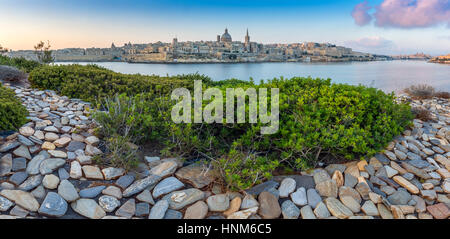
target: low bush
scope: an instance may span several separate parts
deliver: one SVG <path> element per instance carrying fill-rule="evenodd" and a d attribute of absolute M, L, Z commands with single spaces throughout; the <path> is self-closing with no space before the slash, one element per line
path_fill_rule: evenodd
<path fill-rule="evenodd" d="M 229 186 L 241 189 L 246 188 L 269 177 L 274 168 L 281 166 L 298 170 L 314 166 L 326 155 L 341 159 L 359 159 L 371 156 L 378 152 L 407 126 L 411 123 L 413 116 L 408 105 L 395 103 L 393 94 L 386 94 L 380 90 L 359 86 L 353 86 L 341 84 L 333 84 L 328 80 L 295 77 L 291 79 L 275 79 L 265 83 L 251 86 L 257 88 L 280 88 L 280 128 L 276 134 L 264 135 L 260 134 L 261 124 L 174 124 L 169 129 L 169 138 L 173 141 L 165 144 L 175 152 L 191 155 L 205 155 L 217 161 L 215 164 L 222 173 Z M 234 84 L 235 88 L 241 87 L 245 89 L 251 87 L 247 84 Z"/>
<path fill-rule="evenodd" d="M 246 189 L 272 176 L 272 172 L 277 168 L 287 168 L 291 170 L 303 170 L 314 166 L 324 157 L 331 157 L 339 159 L 359 159 L 369 157 L 379 151 L 411 124 L 413 116 L 409 105 L 395 102 L 393 94 L 387 94 L 374 88 L 341 84 L 332 84 L 330 80 L 294 77 L 290 79 L 274 79 L 264 83 L 243 82 L 235 79 L 226 81 L 214 82 L 203 76 L 193 75 L 166 77 L 119 74 L 96 66 L 45 66 L 35 70 L 30 75 L 30 82 L 38 87 L 55 90 L 67 96 L 97 102 L 99 107 L 108 111 L 96 113 L 95 118 L 101 127 L 98 132 L 105 138 L 112 156 L 117 158 L 115 165 L 120 165 L 127 162 L 130 149 L 120 146 L 130 142 L 142 143 L 150 141 L 157 141 L 164 144 L 163 154 L 188 158 L 209 158 L 226 183 L 232 189 Z M 183 123 L 175 124 L 171 118 L 171 109 L 177 102 L 170 100 L 170 94 L 174 88 L 185 87 L 193 94 L 193 83 L 196 79 L 203 80 L 204 88 L 212 86 L 218 87 L 223 93 L 224 109 L 226 104 L 226 88 L 269 88 L 280 88 L 280 100 L 279 130 L 274 134 L 266 135 L 260 134 L 263 124 L 237 123 Z M 121 94 L 105 104 L 102 99 Z M 210 102 L 203 100 L 203 108 Z M 246 111 L 248 123 L 248 105 Z"/>
<path fill-rule="evenodd" d="M 23 72 L 14 67 L 0 65 L 0 81 L 5 82 L 17 83 L 22 82 L 27 78 L 27 75 Z"/>
<path fill-rule="evenodd" d="M 22 57 L 20 58 L 12 58 L 5 56 L 0 55 L 0 65 L 5 65 L 15 67 L 24 72 L 29 73 L 33 70 L 41 66 L 41 64 L 40 63 L 36 61 L 28 60 Z"/>
<path fill-rule="evenodd" d="M 27 109 L 23 106 L 21 102 L 15 95 L 13 91 L 5 87 L 0 84 L 0 131 L 5 130 L 14 130 L 20 127 L 27 122 L 26 117 L 28 113 Z"/>
<path fill-rule="evenodd" d="M 413 85 L 403 90 L 406 93 L 414 99 L 429 99 L 433 97 L 435 92 L 435 89 L 431 86 L 424 84 L 421 84 L 417 85 Z"/>
<path fill-rule="evenodd" d="M 434 96 L 440 98 L 446 99 L 450 99 L 450 92 L 436 92 Z"/>
<path fill-rule="evenodd" d="M 422 107 L 414 107 L 411 109 L 413 114 L 414 114 L 415 118 L 419 119 L 425 122 L 432 120 L 432 116 L 430 111 Z"/>
<path fill-rule="evenodd" d="M 148 76 L 137 74 L 122 74 L 94 65 L 80 66 L 82 65 L 60 65 L 56 66 L 46 65 L 32 71 L 29 76 L 29 80 L 33 87 L 54 90 L 63 95 L 74 98 L 78 98 L 92 102 L 123 93 L 129 95 L 133 95 L 145 92 L 149 93 L 156 92 L 163 94 L 169 94 L 175 88 L 182 87 L 193 88 L 193 80 L 202 80 L 209 83 L 210 79 L 201 75 L 183 75 L 170 77 Z"/>

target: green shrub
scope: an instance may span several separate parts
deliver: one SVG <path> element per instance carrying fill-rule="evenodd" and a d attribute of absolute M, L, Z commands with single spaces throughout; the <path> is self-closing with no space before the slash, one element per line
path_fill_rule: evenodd
<path fill-rule="evenodd" d="M 0 130 L 14 130 L 20 127 L 27 122 L 26 117 L 28 113 L 27 109 L 22 105 L 21 101 L 17 98 L 12 90 L 8 89 L 0 84 Z"/>
<path fill-rule="evenodd" d="M 108 104 L 98 104 L 100 108 L 109 110 L 94 116 L 101 126 L 100 132 L 114 148 L 117 143 L 157 141 L 165 145 L 162 154 L 195 158 L 200 157 L 210 159 L 229 187 L 235 189 L 245 189 L 270 177 L 275 168 L 284 167 L 290 170 L 302 170 L 314 166 L 324 157 L 353 160 L 370 157 L 387 145 L 393 138 L 401 133 L 410 124 L 413 117 L 409 105 L 396 103 L 393 94 L 387 94 L 374 88 L 341 84 L 332 84 L 330 80 L 294 77 L 290 79 L 275 79 L 257 84 L 234 79 L 225 81 L 213 82 L 204 76 L 190 75 L 166 77 L 120 74 L 95 66 L 47 66 L 34 70 L 30 75 L 30 80 L 34 86 L 55 90 L 65 95 L 95 102 L 100 102 L 109 96 L 121 94 Z M 170 100 L 170 94 L 174 88 L 184 87 L 190 90 L 193 97 L 193 80 L 203 80 L 204 88 L 215 86 L 222 90 L 224 98 L 224 109 L 226 102 L 226 88 L 280 88 L 280 116 L 279 131 L 271 135 L 260 134 L 262 123 L 252 124 L 248 123 L 208 124 L 204 123 L 176 124 L 171 120 L 171 109 L 176 102 Z M 110 140 L 120 136 L 125 137 L 114 142 Z M 203 107 L 210 102 L 204 100 Z M 125 152 L 113 155 L 127 155 Z M 124 162 L 123 157 L 116 162 Z M 248 118 L 248 105 L 245 111 Z"/>
<path fill-rule="evenodd" d="M 27 73 L 29 73 L 36 68 L 40 67 L 41 65 L 39 62 L 30 60 L 26 60 L 26 59 L 22 57 L 18 58 L 12 58 L 5 56 L 0 55 L 0 65 L 4 65 L 11 66 L 18 68 L 18 69 Z"/>
<path fill-rule="evenodd" d="M 32 86 L 37 88 L 54 90 L 63 95 L 74 98 L 78 98 L 92 102 L 118 94 L 124 93 L 128 95 L 133 95 L 145 92 L 150 93 L 157 92 L 161 94 L 170 94 L 172 89 L 180 87 L 193 88 L 193 81 L 197 79 L 206 82 L 210 82 L 210 79 L 201 75 L 183 75 L 170 77 L 148 76 L 137 74 L 122 74 L 94 65 L 80 66 L 82 65 L 64 65 L 54 66 L 46 65 L 31 72 L 29 78 Z"/>
<path fill-rule="evenodd" d="M 168 130 L 171 141 L 165 144 L 176 152 L 193 155 L 201 153 L 218 160 L 216 164 L 229 185 L 234 188 L 244 189 L 267 178 L 271 173 L 275 165 L 282 165 L 291 169 L 304 169 L 315 166 L 320 159 L 326 156 L 350 160 L 370 157 L 382 149 L 396 136 L 400 134 L 410 124 L 413 117 L 409 106 L 395 103 L 393 94 L 386 94 L 379 89 L 339 84 L 331 84 L 330 80 L 326 80 L 296 77 L 291 79 L 277 79 L 257 85 L 237 84 L 233 87 L 280 88 L 280 128 L 276 134 L 268 135 L 260 135 L 261 124 L 173 124 Z M 258 160 L 249 164 L 249 158 Z"/>

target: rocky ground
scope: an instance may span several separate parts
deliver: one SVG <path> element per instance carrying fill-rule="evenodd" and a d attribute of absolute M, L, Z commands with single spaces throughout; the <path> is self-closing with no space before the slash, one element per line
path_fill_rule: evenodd
<path fill-rule="evenodd" d="M 126 174 L 122 168 L 101 168 L 93 163 L 92 157 L 100 153 L 98 138 L 92 135 L 92 122 L 88 112 L 89 104 L 78 100 L 59 96 L 51 91 L 41 91 L 18 87 L 11 87 L 22 100 L 30 112 L 30 121 L 18 131 L 0 137 L 0 218 L 111 218 L 189 219 L 202 218 L 256 219 L 260 218 L 313 219 L 333 218 L 432 219 L 445 219 L 450 217 L 450 105 L 448 100 L 436 99 L 412 102 L 412 104 L 427 108 L 433 113 L 433 122 L 414 121 L 414 128 L 406 131 L 389 144 L 385 151 L 366 161 L 326 165 L 301 175 L 279 176 L 244 192 L 223 192 L 220 186 L 216 185 L 206 166 L 199 164 L 188 165 L 175 158 L 145 157 L 146 163 L 141 164 L 138 171 Z"/>

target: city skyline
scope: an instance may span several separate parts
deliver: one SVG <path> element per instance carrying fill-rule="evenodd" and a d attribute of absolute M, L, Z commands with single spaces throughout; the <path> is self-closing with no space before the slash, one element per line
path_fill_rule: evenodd
<path fill-rule="evenodd" d="M 292 1 L 288 0 L 276 1 L 240 1 L 232 0 L 225 2 L 198 0 L 194 2 L 175 0 L 159 2 L 106 0 L 92 1 L 64 1 L 46 0 L 37 2 L 28 0 L 18 1 L 0 0 L 0 45 L 14 50 L 31 49 L 39 40 L 50 40 L 53 49 L 72 48 L 109 47 L 113 41 L 117 45 L 130 42 L 134 43 L 169 42 L 175 37 L 182 41 L 214 41 L 219 29 L 228 28 L 234 40 L 244 41 L 246 29 L 250 30 L 252 41 L 268 44 L 272 43 L 327 42 L 352 48 L 358 51 L 380 54 L 408 54 L 419 52 L 435 55 L 450 53 L 450 0 L 377 0 L 369 1 L 357 0 L 315 1 Z M 419 20 L 410 17 L 413 12 Z M 400 20 L 392 16 L 402 16 Z"/>

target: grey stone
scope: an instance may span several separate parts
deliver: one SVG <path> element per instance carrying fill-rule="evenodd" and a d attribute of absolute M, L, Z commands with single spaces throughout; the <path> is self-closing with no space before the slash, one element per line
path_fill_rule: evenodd
<path fill-rule="evenodd" d="M 253 188 L 246 190 L 247 193 L 252 195 L 254 196 L 258 196 L 261 192 L 266 191 L 271 188 L 277 188 L 279 185 L 280 184 L 272 180 L 270 180 L 268 181 L 263 183 L 255 186 Z"/>
<path fill-rule="evenodd" d="M 8 210 L 8 209 L 14 205 L 14 203 L 7 199 L 1 196 L 0 197 L 0 212 L 4 212 Z"/>
<path fill-rule="evenodd" d="M 181 219 L 183 218 L 183 214 L 180 212 L 175 210 L 169 209 L 168 209 L 165 214 L 164 219 Z"/>
<path fill-rule="evenodd" d="M 33 175 L 35 176 L 30 176 L 26 181 L 21 184 L 18 188 L 24 191 L 29 191 L 35 188 L 41 184 L 42 182 L 43 176 L 41 175 Z"/>
<path fill-rule="evenodd" d="M 204 199 L 205 195 L 206 194 L 202 191 L 195 188 L 189 188 L 191 189 L 186 189 L 184 190 L 171 192 L 171 193 L 166 195 L 161 199 L 168 201 L 169 205 L 170 208 L 176 210 L 180 209 L 186 206 L 196 202 L 196 201 Z"/>
<path fill-rule="evenodd" d="M 63 197 L 66 201 L 71 202 L 77 200 L 79 197 L 78 193 L 74 185 L 67 180 L 62 180 L 58 187 L 58 194 Z M 91 203 L 87 203 L 90 205 L 91 205 Z M 86 202 L 88 201 L 84 201 L 82 202 Z"/>
<path fill-rule="evenodd" d="M 331 179 L 330 175 L 328 174 L 326 170 L 322 169 L 316 169 L 313 175 L 314 181 L 316 185 L 322 182 L 327 181 Z"/>
<path fill-rule="evenodd" d="M 32 191 L 31 194 L 36 198 L 40 199 L 44 199 L 44 198 L 46 195 L 46 191 L 44 187 L 42 186 L 44 185 L 41 185 L 39 186 Z"/>
<path fill-rule="evenodd" d="M 285 178 L 281 183 L 279 189 L 279 195 L 282 199 L 283 198 L 289 197 L 290 194 L 295 191 L 296 187 L 296 182 L 294 179 L 290 178 Z"/>
<path fill-rule="evenodd" d="M 36 156 L 28 163 L 27 169 L 27 173 L 31 175 L 35 175 L 39 173 L 39 167 L 40 167 L 42 162 L 46 159 L 47 159 L 46 155 L 42 154 L 40 154 Z"/>
<path fill-rule="evenodd" d="M 385 165 L 388 165 L 390 162 L 390 160 L 384 155 L 380 153 L 379 153 L 374 156 L 380 163 L 381 163 Z"/>
<path fill-rule="evenodd" d="M 305 205 L 307 206 L 302 207 L 300 211 L 302 218 L 303 219 L 316 219 L 315 214 L 314 214 L 312 209 L 309 205 Z"/>
<path fill-rule="evenodd" d="M 135 199 L 130 199 L 124 203 L 116 212 L 115 215 L 118 216 L 130 219 L 132 217 L 133 217 L 136 211 L 136 208 Z"/>
<path fill-rule="evenodd" d="M 24 136 L 22 135 L 18 135 L 18 141 L 22 144 L 26 146 L 33 146 L 34 144 L 33 142 Z"/>
<path fill-rule="evenodd" d="M 108 195 L 104 195 L 100 197 L 98 201 L 100 206 L 102 207 L 105 212 L 112 212 L 118 207 L 121 205 L 119 200 L 114 197 Z"/>
<path fill-rule="evenodd" d="M 141 193 L 136 196 L 136 200 L 137 199 L 140 201 L 148 203 L 152 205 L 156 204 L 155 203 L 153 198 L 149 190 L 143 190 Z"/>
<path fill-rule="evenodd" d="M 305 188 L 301 187 L 296 190 L 297 191 L 293 193 L 290 195 L 293 203 L 298 206 L 303 206 L 308 204 L 306 192 Z"/>
<path fill-rule="evenodd" d="M 251 195 L 246 195 L 243 199 L 241 203 L 240 209 L 247 209 L 255 207 L 258 207 L 259 205 L 258 201 Z"/>
<path fill-rule="evenodd" d="M 82 190 L 79 192 L 79 196 L 82 198 L 94 198 L 98 196 L 106 187 L 107 186 L 96 186 L 94 187 L 86 188 Z"/>
<path fill-rule="evenodd" d="M 157 184 L 153 190 L 153 198 L 157 198 L 160 196 L 171 192 L 182 188 L 183 186 L 184 188 L 184 184 L 174 177 L 169 177 L 167 178 L 166 178 Z"/>
<path fill-rule="evenodd" d="M 230 205 L 230 201 L 228 195 L 226 194 L 217 194 L 219 195 L 214 195 L 207 198 L 207 203 L 209 210 L 209 211 L 216 212 L 222 212 L 228 209 Z"/>
<path fill-rule="evenodd" d="M 28 174 L 25 172 L 19 172 L 15 173 L 10 177 L 8 181 L 16 185 L 20 185 L 21 184 L 28 178 Z"/>
<path fill-rule="evenodd" d="M 143 179 L 139 180 L 135 182 L 126 189 L 123 193 L 123 197 L 129 197 L 135 194 L 139 193 L 145 189 L 149 187 L 155 186 L 161 179 L 162 178 L 156 175 L 151 175 Z"/>
<path fill-rule="evenodd" d="M 145 217 L 149 215 L 150 209 L 150 205 L 147 203 L 137 203 L 136 206 L 136 210 L 135 215 L 138 217 Z M 167 215 L 167 212 L 166 213 Z"/>
<path fill-rule="evenodd" d="M 135 178 L 133 175 L 126 175 L 122 176 L 114 183 L 118 186 L 123 189 L 125 189 L 129 186 L 134 182 Z"/>
<path fill-rule="evenodd" d="M 21 146 L 13 151 L 13 154 L 19 157 L 22 157 L 27 159 L 31 159 L 31 157 L 30 153 L 28 149 L 29 148 L 23 145 L 21 145 Z"/>
<path fill-rule="evenodd" d="M 165 214 L 169 207 L 169 203 L 168 201 L 163 199 L 164 200 L 160 200 L 152 207 L 148 218 L 151 219 L 160 219 L 164 218 Z"/>
<path fill-rule="evenodd" d="M 389 202 L 393 205 L 407 205 L 407 204 L 411 199 L 411 195 L 407 192 L 403 190 L 397 190 L 396 192 L 391 195 L 387 198 Z"/>
<path fill-rule="evenodd" d="M 329 211 L 328 210 L 327 206 L 322 202 L 318 203 L 320 204 L 317 204 L 316 208 L 314 209 L 314 213 L 317 218 L 322 219 L 329 218 L 331 215 Z"/>
<path fill-rule="evenodd" d="M 84 150 L 86 146 L 86 144 L 82 142 L 72 140 L 66 148 L 67 151 L 71 151 L 74 152 L 79 149 Z"/>
<path fill-rule="evenodd" d="M 5 143 L 0 146 L 0 153 L 4 153 L 14 149 L 20 146 L 20 143 L 17 141 L 10 141 Z"/>
<path fill-rule="evenodd" d="M 2 157 L 0 157 L 0 176 L 4 176 L 10 173 L 12 169 L 13 159 L 12 161 L 12 156 L 11 154 L 7 154 Z"/>
<path fill-rule="evenodd" d="M 325 169 L 328 173 L 329 175 L 333 175 L 335 171 L 340 171 L 341 173 L 345 173 L 344 172 L 346 168 L 347 167 L 343 164 L 331 164 L 326 167 L 325 168 Z"/>
<path fill-rule="evenodd" d="M 79 214 L 88 218 L 93 219 L 99 219 L 103 218 L 106 214 L 104 210 L 92 199 L 87 199 L 81 198 L 83 199 L 79 199 L 76 201 L 71 203 L 71 206 L 74 211 Z"/>
<path fill-rule="evenodd" d="M 344 176 L 344 184 L 345 186 L 353 188 L 358 182 L 358 180 L 352 175 L 348 173 L 345 173 Z"/>
<path fill-rule="evenodd" d="M 45 198 L 38 211 L 41 214 L 46 216 L 55 217 L 60 217 L 66 214 L 68 207 L 68 205 L 66 201 L 58 194 L 54 192 L 49 192 Z"/>
<path fill-rule="evenodd" d="M 70 178 L 70 176 L 68 172 L 63 168 L 59 168 L 58 171 L 58 175 L 60 179 L 61 180 L 65 180 Z"/>
<path fill-rule="evenodd" d="M 402 175 L 402 177 L 409 181 L 413 179 L 414 178 L 414 174 L 410 173 L 406 173 Z"/>
<path fill-rule="evenodd" d="M 24 158 L 14 158 L 12 162 L 12 171 L 16 172 L 19 171 L 25 170 L 27 166 L 27 160 Z"/>
<path fill-rule="evenodd" d="M 16 216 L 20 218 L 25 218 L 29 213 L 30 212 L 25 209 L 17 205 L 13 207 L 9 213 L 12 216 Z"/>
<path fill-rule="evenodd" d="M 281 206 L 282 214 L 284 219 L 296 219 L 298 218 L 300 214 L 300 210 L 292 201 L 288 200 L 287 200 L 283 202 Z"/>
<path fill-rule="evenodd" d="M 427 167 L 431 165 L 431 164 L 424 160 L 418 159 L 413 159 L 415 160 L 410 160 L 408 163 L 417 168 L 422 169 Z"/>
<path fill-rule="evenodd" d="M 42 175 L 49 174 L 51 173 L 58 168 L 64 165 L 67 162 L 63 159 L 59 158 L 50 158 L 43 161 L 42 162 L 39 167 L 39 170 Z"/>
<path fill-rule="evenodd" d="M 322 200 L 321 196 L 318 193 L 315 189 L 310 188 L 310 189 L 307 190 L 307 194 L 308 204 L 309 205 L 313 208 L 316 208 L 317 204 L 319 204 Z"/>

